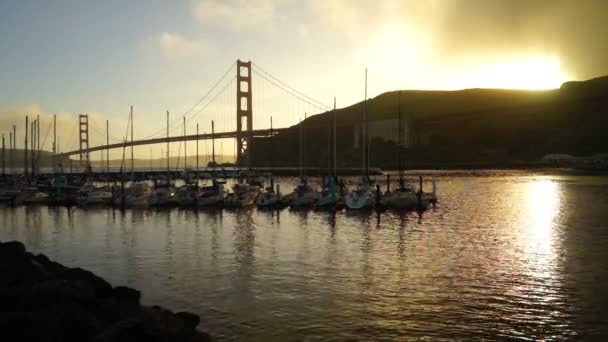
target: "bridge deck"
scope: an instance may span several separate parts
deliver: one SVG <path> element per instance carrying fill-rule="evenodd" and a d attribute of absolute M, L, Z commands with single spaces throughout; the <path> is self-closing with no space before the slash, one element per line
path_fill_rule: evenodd
<path fill-rule="evenodd" d="M 176 136 L 139 140 L 123 142 L 97 146 L 81 150 L 74 150 L 58 154 L 58 156 L 65 156 L 76 155 L 82 153 L 89 153 L 97 151 L 135 146 L 177 142 L 202 140 L 217 139 L 236 138 L 238 132 L 234 131 L 232 132 L 208 133 L 204 134 L 180 136 Z M 280 128 L 278 129 L 263 129 L 253 130 L 251 133 L 253 137 L 266 137 L 277 134 L 288 129 L 285 128 Z"/>

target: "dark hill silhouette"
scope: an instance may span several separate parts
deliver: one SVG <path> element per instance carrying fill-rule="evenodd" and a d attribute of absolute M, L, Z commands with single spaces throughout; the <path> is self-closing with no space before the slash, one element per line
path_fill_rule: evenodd
<path fill-rule="evenodd" d="M 514 166 L 538 161 L 543 155 L 551 153 L 565 153 L 580 155 L 608 152 L 608 140 L 604 136 L 608 129 L 608 76 L 587 81 L 564 83 L 560 89 L 537 91 L 498 89 L 470 89 L 455 91 L 429 91 L 407 90 L 401 91 L 401 108 L 411 130 L 410 145 L 405 154 L 406 165 L 410 167 L 454 167 L 470 165 L 489 166 Z M 293 166 L 298 164 L 298 125 L 271 139 L 256 139 L 251 152 L 256 165 Z M 356 167 L 361 165 L 361 151 L 354 146 L 355 126 L 362 122 L 363 102 L 336 110 L 338 163 L 342 167 Z M 312 116 L 303 122 L 305 166 L 325 167 L 328 163 L 327 147 L 331 112 Z M 368 101 L 368 117 L 370 122 L 397 118 L 398 104 L 398 91 L 391 91 L 380 95 Z M 375 136 L 370 143 L 370 162 L 373 167 L 396 168 L 397 149 L 394 143 Z"/>

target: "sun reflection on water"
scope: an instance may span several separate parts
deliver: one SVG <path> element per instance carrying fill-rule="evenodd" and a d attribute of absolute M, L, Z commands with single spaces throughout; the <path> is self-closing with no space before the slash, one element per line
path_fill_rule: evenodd
<path fill-rule="evenodd" d="M 559 212 L 561 203 L 559 183 L 551 180 L 538 180 L 529 184 L 525 193 L 524 193 L 527 211 L 524 238 L 527 240 L 526 249 L 527 254 L 536 256 L 536 261 L 542 264 L 549 263 L 553 253 L 554 227 L 554 221 Z"/>

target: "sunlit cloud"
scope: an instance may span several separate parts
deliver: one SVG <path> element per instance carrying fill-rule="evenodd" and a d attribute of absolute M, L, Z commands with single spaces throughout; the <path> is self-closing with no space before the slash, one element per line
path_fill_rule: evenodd
<path fill-rule="evenodd" d="M 168 58 L 174 58 L 198 56 L 205 55 L 209 50 L 209 44 L 206 42 L 188 39 L 181 35 L 176 33 L 163 32 L 159 37 L 158 40 L 163 55 Z"/>
<path fill-rule="evenodd" d="M 194 8 L 194 14 L 201 24 L 208 25 L 215 25 L 233 31 L 240 31 L 246 29 L 256 29 L 267 28 L 272 25 L 275 18 L 275 2 L 268 0 L 203 0 L 196 4 Z"/>

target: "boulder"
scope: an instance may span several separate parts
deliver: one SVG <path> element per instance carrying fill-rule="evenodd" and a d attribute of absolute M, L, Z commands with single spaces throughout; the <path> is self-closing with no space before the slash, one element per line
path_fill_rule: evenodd
<path fill-rule="evenodd" d="M 105 280 L 89 271 L 79 268 L 69 268 L 52 261 L 43 254 L 36 255 L 26 252 L 24 245 L 17 241 L 0 243 L 0 329 L 3 333 L 3 340 L 36 341 L 94 341 L 98 342 L 121 341 L 211 341 L 210 336 L 195 329 L 201 321 L 197 315 L 187 312 L 174 313 L 159 306 L 147 307 L 140 305 L 141 294 L 138 290 L 122 286 L 113 287 Z"/>

